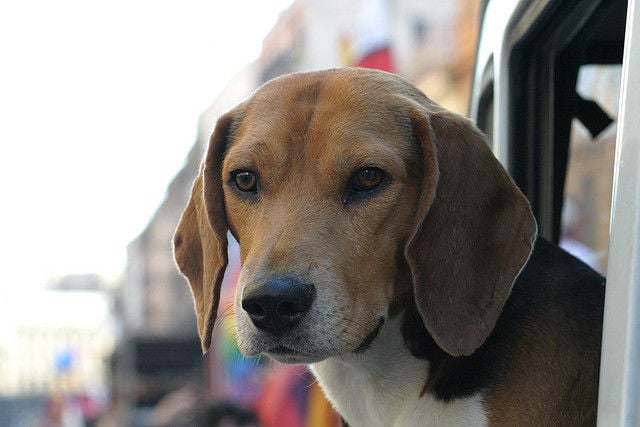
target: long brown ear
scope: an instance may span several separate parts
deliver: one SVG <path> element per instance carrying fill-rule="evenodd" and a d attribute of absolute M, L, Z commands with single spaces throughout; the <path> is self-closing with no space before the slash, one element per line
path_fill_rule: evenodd
<path fill-rule="evenodd" d="M 446 111 L 428 112 L 422 110 L 413 114 L 412 120 L 414 131 L 422 148 L 424 165 L 422 191 L 417 210 L 413 233 L 404 252 L 412 272 L 416 304 L 426 327 L 438 345 L 446 352 L 455 356 L 471 354 L 481 345 L 492 331 L 510 293 L 513 283 L 530 256 L 537 231 L 537 226 L 527 200 L 491 152 L 482 133 L 463 117 Z"/>
<path fill-rule="evenodd" d="M 221 287 L 228 259 L 227 250 L 227 234 L 228 228 L 225 211 L 221 178 L 221 162 L 234 124 L 234 116 L 229 113 L 219 119 L 211 137 L 206 157 L 200 172 L 193 185 L 191 197 L 182 215 L 174 236 L 174 256 L 180 270 L 187 278 L 193 295 L 197 320 L 197 325 L 203 353 L 207 352 L 211 344 L 211 337 L 217 313 Z"/>

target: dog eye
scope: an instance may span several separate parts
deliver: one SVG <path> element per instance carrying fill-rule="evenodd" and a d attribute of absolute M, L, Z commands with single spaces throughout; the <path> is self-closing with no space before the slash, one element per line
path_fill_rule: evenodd
<path fill-rule="evenodd" d="M 257 193 L 257 178 L 255 173 L 250 171 L 242 170 L 232 172 L 233 180 L 237 189 L 243 192 Z"/>
<path fill-rule="evenodd" d="M 385 177 L 384 171 L 375 167 L 367 167 L 359 170 L 352 176 L 349 183 L 350 189 L 353 192 L 367 192 L 372 190 L 379 186 L 383 181 Z"/>
<path fill-rule="evenodd" d="M 388 176 L 382 169 L 372 166 L 359 169 L 350 178 L 342 201 L 346 205 L 372 196 L 390 182 L 390 178 Z"/>

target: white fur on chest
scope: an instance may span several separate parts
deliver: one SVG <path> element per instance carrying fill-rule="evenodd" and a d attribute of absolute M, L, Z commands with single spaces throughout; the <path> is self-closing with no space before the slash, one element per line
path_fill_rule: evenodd
<path fill-rule="evenodd" d="M 351 427 L 366 426 L 487 426 L 487 418 L 479 395 L 471 397 L 444 402 L 428 394 L 419 397 L 427 379 L 428 362 L 413 357 L 404 344 L 400 328 L 401 316 L 397 316 L 384 325 L 379 335 L 368 350 L 363 353 L 331 358 L 310 366 L 330 401 Z"/>

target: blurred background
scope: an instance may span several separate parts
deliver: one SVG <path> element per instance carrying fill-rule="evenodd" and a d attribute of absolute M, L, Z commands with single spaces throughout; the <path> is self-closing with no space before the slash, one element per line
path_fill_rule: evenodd
<path fill-rule="evenodd" d="M 292 426 L 333 426 L 339 422 L 304 366 L 281 366 L 264 359 L 243 359 L 235 345 L 230 306 L 239 265 L 233 246 L 212 348 L 206 357 L 201 356 L 190 290 L 173 263 L 170 241 L 216 118 L 266 81 L 284 73 L 342 66 L 363 66 L 395 72 L 410 79 L 438 103 L 466 115 L 477 36 L 479 0 L 323 0 L 215 1 L 189 0 L 182 2 L 115 0 L 107 2 L 26 0 L 0 3 L 0 175 L 0 188 L 4 200 L 0 215 L 4 238 L 1 246 L 0 325 L 0 426 L 126 426 L 214 425 L 223 418 L 236 420 L 237 425 Z"/>

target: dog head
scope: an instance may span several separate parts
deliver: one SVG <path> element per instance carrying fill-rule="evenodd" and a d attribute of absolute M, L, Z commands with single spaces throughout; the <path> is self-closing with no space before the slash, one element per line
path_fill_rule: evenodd
<path fill-rule="evenodd" d="M 234 303 L 239 347 L 247 356 L 263 353 L 286 363 L 313 363 L 332 356 L 363 351 L 375 338 L 378 330 L 408 294 L 413 300 L 428 331 L 441 348 L 452 355 L 468 355 L 481 345 L 492 330 L 510 292 L 512 284 L 529 257 L 537 227 L 527 201 L 492 154 L 483 136 L 469 121 L 434 104 L 405 79 L 386 73 L 358 68 L 286 75 L 262 86 L 251 97 L 218 120 L 189 201 L 174 236 L 175 259 L 192 288 L 203 351 L 209 348 L 226 261 L 227 230 L 231 232 L 240 244 L 242 266 Z"/>

